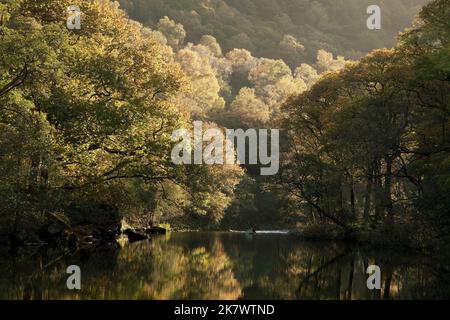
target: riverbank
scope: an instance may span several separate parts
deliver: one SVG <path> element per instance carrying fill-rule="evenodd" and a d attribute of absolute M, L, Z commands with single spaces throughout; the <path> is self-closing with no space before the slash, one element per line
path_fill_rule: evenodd
<path fill-rule="evenodd" d="M 155 235 L 161 235 L 171 232 L 203 232 L 218 231 L 223 232 L 256 234 L 273 233 L 289 234 L 295 239 L 311 241 L 339 241 L 372 248 L 400 250 L 415 253 L 428 254 L 443 251 L 449 249 L 444 243 L 450 243 L 447 239 L 428 240 L 425 235 L 417 233 L 412 226 L 403 224 L 398 226 L 394 224 L 388 225 L 355 225 L 352 230 L 346 230 L 336 225 L 324 223 L 318 224 L 303 224 L 294 228 L 265 228 L 266 232 L 261 228 L 240 230 L 225 228 L 200 228 L 197 224 L 195 229 L 187 225 L 172 225 L 166 224 L 150 226 L 140 223 L 127 223 L 122 219 L 117 210 L 107 206 L 97 205 L 97 206 L 78 204 L 69 208 L 64 216 L 51 215 L 40 225 L 35 225 L 27 231 L 22 230 L 16 234 L 3 234 L 1 245 L 13 248 L 25 245 L 35 245 L 54 248 L 58 247 L 73 250 L 88 246 L 109 243 L 118 243 L 122 245 L 128 242 L 136 242 L 145 240 Z"/>
<path fill-rule="evenodd" d="M 331 224 L 308 224 L 291 232 L 298 239 L 314 241 L 340 241 L 373 248 L 385 250 L 399 250 L 423 254 L 434 254 L 436 253 L 450 251 L 449 245 L 450 235 L 446 238 L 434 238 L 427 234 L 425 234 L 412 225 L 404 225 L 386 224 L 358 226 L 350 230 L 346 230 L 338 226 Z"/>

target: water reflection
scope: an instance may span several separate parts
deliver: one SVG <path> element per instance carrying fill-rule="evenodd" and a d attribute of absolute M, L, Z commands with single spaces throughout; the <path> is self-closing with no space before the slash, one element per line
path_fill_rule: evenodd
<path fill-rule="evenodd" d="M 0 251 L 0 299 L 7 299 L 437 299 L 450 297 L 450 278 L 448 264 L 441 264 L 424 257 L 401 254 L 397 252 L 373 252 L 336 243 L 305 243 L 286 235 L 254 235 L 219 233 L 177 233 L 170 236 L 120 247 L 111 245 L 89 250 L 82 250 L 74 254 L 56 250 L 41 252 L 23 248 L 18 252 Z M 72 264 L 80 265 L 82 272 L 82 289 L 77 292 L 66 290 L 66 267 Z M 370 263 L 380 265 L 382 272 L 382 290 L 367 290 L 365 270 Z"/>

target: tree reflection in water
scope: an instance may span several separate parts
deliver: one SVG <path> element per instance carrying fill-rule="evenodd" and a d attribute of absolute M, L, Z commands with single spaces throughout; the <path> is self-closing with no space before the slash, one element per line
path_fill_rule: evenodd
<path fill-rule="evenodd" d="M 408 255 L 397 252 L 378 252 L 360 248 L 352 248 L 342 244 L 326 242 L 306 243 L 285 235 L 247 235 L 223 233 L 179 233 L 166 237 L 159 237 L 148 241 L 127 245 L 123 248 L 111 245 L 70 254 L 61 250 L 52 250 L 45 252 L 35 252 L 29 248 L 14 253 L 0 252 L 0 299 L 7 299 L 399 299 L 424 299 L 447 298 L 450 293 L 448 261 L 444 263 L 424 257 Z M 66 267 L 72 264 L 80 265 L 82 272 L 82 290 L 70 292 L 66 287 Z M 365 269 L 371 264 L 379 265 L 382 272 L 382 290 L 367 290 Z"/>

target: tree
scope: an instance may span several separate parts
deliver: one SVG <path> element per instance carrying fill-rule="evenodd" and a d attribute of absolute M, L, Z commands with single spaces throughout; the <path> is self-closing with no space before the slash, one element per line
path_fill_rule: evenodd
<path fill-rule="evenodd" d="M 281 60 L 274 60 L 265 58 L 257 59 L 257 64 L 251 69 L 249 75 L 249 79 L 255 87 L 259 94 L 263 88 L 268 85 L 272 85 L 284 77 L 292 75 L 291 69 Z"/>
<path fill-rule="evenodd" d="M 311 66 L 307 64 L 304 63 L 295 69 L 294 73 L 294 77 L 302 79 L 305 83 L 307 85 L 308 89 L 311 88 L 314 83 L 319 79 L 319 75 L 316 69 L 315 69 Z"/>
<path fill-rule="evenodd" d="M 181 106 L 175 104 L 181 95 L 188 93 L 189 80 L 175 59 L 171 48 L 155 40 L 154 34 L 139 24 L 130 21 L 115 3 L 83 0 L 79 3 L 83 16 L 83 28 L 75 32 L 69 31 L 59 13 L 53 11 L 54 0 L 44 0 L 38 4 L 33 1 L 10 2 L 1 6 L 9 14 L 2 17 L 0 46 L 1 50 L 0 107 L 0 147 L 2 182 L 5 186 L 0 189 L 2 198 L 11 199 L 1 209 L 6 215 L 5 229 L 16 237 L 23 228 L 39 228 L 44 221 L 58 213 L 67 213 L 69 204 L 87 200 L 93 207 L 97 204 L 121 209 L 121 215 L 139 210 L 141 215 L 152 215 L 157 208 L 164 186 L 178 184 L 194 207 L 198 201 L 189 188 L 195 187 L 194 182 L 201 179 L 212 180 L 218 173 L 211 169 L 200 171 L 205 177 L 191 176 L 189 169 L 174 165 L 170 157 L 172 146 L 171 135 L 175 129 L 187 127 L 189 118 L 180 112 Z M 232 198 L 234 182 L 239 177 L 228 172 L 230 180 L 220 178 L 220 186 L 211 184 L 200 193 L 206 203 L 214 203 L 213 211 L 204 210 L 209 214 L 220 215 Z M 209 66 L 204 73 L 217 82 L 213 69 Z M 212 94 L 212 101 L 224 105 L 216 90 Z M 196 52 L 187 50 L 186 56 L 200 59 Z M 198 101 L 209 104 L 208 93 Z M 210 84 L 197 79 L 197 86 Z M 202 65 L 199 60 L 196 68 Z"/>
<path fill-rule="evenodd" d="M 449 89 L 447 63 L 443 57 L 448 56 L 448 22 L 444 17 L 448 12 L 450 5 L 449 1 L 435 0 L 423 9 L 414 27 L 403 34 L 397 48 L 393 50 L 376 50 L 357 62 L 347 64 L 341 71 L 327 73 L 308 91 L 288 100 L 279 121 L 289 137 L 282 172 L 282 184 L 312 220 L 322 219 L 339 226 L 346 231 L 365 231 L 361 225 L 371 224 L 373 232 L 390 236 L 397 241 L 401 239 L 415 246 L 431 245 L 448 230 L 448 215 L 441 212 L 449 204 L 443 195 L 448 193 L 448 103 Z M 320 52 L 318 61 L 323 67 L 333 65 L 332 55 Z"/>
<path fill-rule="evenodd" d="M 321 72 L 328 71 L 337 71 L 343 68 L 345 64 L 345 60 L 342 56 L 338 56 L 335 60 L 333 57 L 333 54 L 322 49 L 320 49 L 317 53 L 317 69 L 321 71 Z"/>
<path fill-rule="evenodd" d="M 157 27 L 158 31 L 162 33 L 166 38 L 169 44 L 172 48 L 176 50 L 180 48 L 183 44 L 186 34 L 183 25 L 175 23 L 175 22 L 166 16 L 158 21 Z"/>
<path fill-rule="evenodd" d="M 206 117 L 212 113 L 219 111 L 224 108 L 225 102 L 219 93 L 221 88 L 215 71 L 209 62 L 209 57 L 198 53 L 194 47 L 188 47 L 181 50 L 177 53 L 176 58 L 182 67 L 184 71 L 190 77 L 190 90 L 178 98 L 180 98 L 180 105 L 188 107 L 188 112 L 191 112 L 193 118 L 200 119 Z"/>
<path fill-rule="evenodd" d="M 234 117 L 244 125 L 247 127 L 255 127 L 263 126 L 269 119 L 270 115 L 268 106 L 256 96 L 254 89 L 246 88 L 242 88 L 231 105 L 231 112 Z"/>

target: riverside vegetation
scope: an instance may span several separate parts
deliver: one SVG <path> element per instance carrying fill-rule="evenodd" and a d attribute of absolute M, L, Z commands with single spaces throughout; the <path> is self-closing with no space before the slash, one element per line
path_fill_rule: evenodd
<path fill-rule="evenodd" d="M 83 24 L 80 30 L 67 30 L 66 11 L 72 0 L 0 0 L 0 242 L 14 246 L 29 243 L 56 243 L 71 246 L 103 240 L 114 240 L 121 231 L 140 237 L 130 226 L 153 232 L 160 223 L 169 223 L 176 229 L 281 228 L 299 229 L 302 236 L 350 239 L 385 246 L 405 246 L 426 251 L 442 251 L 449 244 L 450 210 L 450 0 L 415 1 L 413 7 L 400 0 L 385 3 L 386 28 L 378 33 L 365 29 L 365 9 L 356 22 L 361 21 L 359 34 L 338 27 L 347 19 L 337 7 L 342 1 L 327 5 L 318 2 L 266 1 L 263 7 L 253 1 L 184 1 L 182 11 L 178 1 L 120 1 L 133 20 L 114 1 L 78 0 Z M 280 128 L 280 173 L 272 177 L 261 177 L 259 165 L 176 165 L 171 161 L 172 133 L 181 128 L 190 128 L 193 121 L 202 121 L 204 127 L 251 128 Z M 374 49 L 394 44 L 389 42 L 423 4 L 411 27 L 400 34 L 392 49 Z M 354 2 L 344 14 L 358 14 L 359 3 Z M 299 30 L 292 21 L 305 21 Z M 296 17 L 302 13 L 318 19 Z M 265 20 L 268 12 L 276 20 Z"/>

